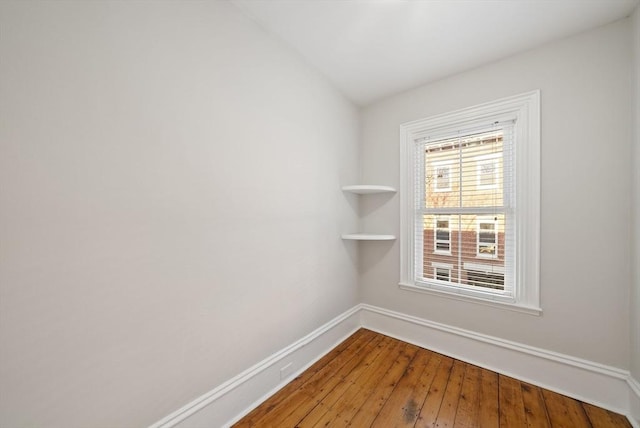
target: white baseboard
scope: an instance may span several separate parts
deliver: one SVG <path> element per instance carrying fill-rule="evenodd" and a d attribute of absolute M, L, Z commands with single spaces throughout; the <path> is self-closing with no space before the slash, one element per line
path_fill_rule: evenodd
<path fill-rule="evenodd" d="M 365 304 L 359 304 L 291 345 L 274 354 L 154 424 L 149 428 L 227 427 L 238 420 L 331 350 L 338 344 L 358 329 L 362 327 L 465 361 L 628 416 L 633 428 L 640 428 L 640 384 L 627 371 L 578 358 L 450 326 Z M 286 379 L 280 380 L 280 369 L 292 362 Z"/>
<path fill-rule="evenodd" d="M 178 427 L 183 428 L 200 427 L 227 427 L 233 424 L 263 401 L 285 385 L 361 327 L 359 318 L 360 306 L 355 306 L 294 343 L 272 355 L 154 424 L 149 428 L 163 428 Z M 287 369 L 288 376 L 284 379 L 280 379 L 280 369 L 292 363 Z"/>
<path fill-rule="evenodd" d="M 635 428 L 640 428 L 640 382 L 632 377 L 630 375 L 627 381 L 629 386 L 630 392 L 630 405 L 629 416 L 628 418 L 634 427 Z"/>

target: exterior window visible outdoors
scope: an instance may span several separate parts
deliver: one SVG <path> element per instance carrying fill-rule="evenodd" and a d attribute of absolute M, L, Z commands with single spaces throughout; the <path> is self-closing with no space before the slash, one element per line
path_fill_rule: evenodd
<path fill-rule="evenodd" d="M 401 287 L 410 290 L 442 293 L 457 299 L 489 302 L 493 305 L 512 305 L 525 312 L 538 314 L 539 307 L 539 92 L 533 92 L 480 106 L 413 122 L 402 126 L 402 170 L 401 201 L 403 225 L 401 229 Z"/>
<path fill-rule="evenodd" d="M 495 188 L 498 184 L 499 175 L 498 156 L 494 155 L 489 155 L 485 156 L 481 156 L 476 159 L 477 165 L 477 182 L 478 188 L 487 189 Z"/>
<path fill-rule="evenodd" d="M 434 183 L 433 190 L 436 192 L 443 192 L 451 190 L 450 173 L 450 162 L 446 161 L 444 162 L 437 162 L 433 163 L 433 175 L 432 175 Z"/>
<path fill-rule="evenodd" d="M 434 230 L 435 235 L 434 240 L 434 251 L 436 252 L 450 254 L 451 252 L 451 232 L 449 224 L 450 221 L 448 216 L 441 217 L 436 217 L 436 224 Z"/>
<path fill-rule="evenodd" d="M 497 217 L 495 218 L 479 218 L 477 221 L 477 253 L 478 257 L 483 257 L 494 258 L 498 256 L 497 246 L 498 248 Z"/>
<path fill-rule="evenodd" d="M 449 281 L 450 279 L 450 269 L 438 267 L 434 267 L 435 275 L 435 279 L 443 281 Z"/>

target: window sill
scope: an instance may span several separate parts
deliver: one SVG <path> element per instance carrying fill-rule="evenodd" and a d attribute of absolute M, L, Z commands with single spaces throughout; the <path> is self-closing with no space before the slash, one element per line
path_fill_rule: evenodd
<path fill-rule="evenodd" d="M 406 283 L 399 283 L 399 287 L 404 290 L 422 293 L 429 294 L 451 299 L 487 306 L 538 316 L 542 315 L 542 309 L 538 307 L 526 306 L 521 304 L 504 302 L 472 296 L 438 290 Z"/>

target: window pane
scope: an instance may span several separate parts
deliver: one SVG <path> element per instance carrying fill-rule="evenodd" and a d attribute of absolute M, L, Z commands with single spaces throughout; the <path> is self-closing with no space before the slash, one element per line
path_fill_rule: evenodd
<path fill-rule="evenodd" d="M 443 251 L 450 251 L 450 246 L 449 242 L 436 242 L 436 250 Z"/>
<path fill-rule="evenodd" d="M 461 206 L 468 207 L 502 206 L 504 202 L 502 193 L 503 179 L 503 133 L 501 130 L 478 134 L 465 139 L 460 148 L 460 161 L 463 166 L 460 183 L 462 197 Z"/>
<path fill-rule="evenodd" d="M 482 234 L 482 232 L 489 232 L 493 234 L 495 230 L 495 223 L 492 221 L 497 221 L 497 218 L 493 219 L 489 218 L 490 219 L 479 219 L 479 230 L 480 228 Z"/>
<path fill-rule="evenodd" d="M 449 269 L 441 268 L 437 268 L 436 266 L 435 271 L 435 278 L 439 280 L 445 281 L 449 281 L 450 277 L 450 271 Z"/>
<path fill-rule="evenodd" d="M 494 244 L 480 244 L 478 247 L 478 253 L 480 256 L 484 255 L 491 256 L 495 256 L 497 249 L 496 245 Z"/>
<path fill-rule="evenodd" d="M 436 239 L 440 241 L 448 241 L 450 236 L 448 228 L 447 230 L 443 230 L 439 229 L 436 233 Z"/>
<path fill-rule="evenodd" d="M 494 130 L 458 138 L 444 139 L 425 145 L 425 208 L 470 207 L 487 207 L 500 206 L 504 205 L 503 194 L 504 172 L 503 135 L 503 130 Z"/>
<path fill-rule="evenodd" d="M 495 232 L 487 233 L 480 232 L 479 237 L 479 242 L 484 243 L 495 243 Z"/>
<path fill-rule="evenodd" d="M 442 215 L 423 215 L 423 228 L 422 232 L 423 246 L 422 250 L 423 264 L 423 280 L 436 279 L 448 282 L 452 285 L 459 285 L 482 289 L 487 291 L 504 289 L 504 278 L 505 262 L 504 258 L 506 217 L 503 212 L 490 216 L 479 214 L 453 214 L 445 216 L 450 220 L 444 220 Z M 449 225 L 449 229 L 440 228 L 440 225 Z M 449 272 L 445 280 L 443 271 Z M 452 267 L 448 269 L 441 268 L 443 265 Z"/>

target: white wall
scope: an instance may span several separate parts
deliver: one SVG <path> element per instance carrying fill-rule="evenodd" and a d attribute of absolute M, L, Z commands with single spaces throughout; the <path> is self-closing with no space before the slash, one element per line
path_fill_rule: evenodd
<path fill-rule="evenodd" d="M 399 185 L 399 124 L 406 122 L 537 89 L 541 90 L 542 153 L 541 190 L 541 300 L 544 315 L 538 317 L 399 289 L 399 247 L 363 246 L 360 253 L 360 282 L 363 302 L 438 322 L 626 369 L 630 366 L 629 328 L 630 248 L 631 176 L 631 26 L 628 19 L 385 99 L 364 109 L 361 151 L 362 181 Z M 364 201 L 364 229 L 399 233 L 399 199 L 396 195 L 392 202 L 375 209 Z"/>
<path fill-rule="evenodd" d="M 357 303 L 356 245 L 341 242 L 339 234 L 356 226 L 355 201 L 346 199 L 339 186 L 357 180 L 358 111 L 318 75 L 225 2 L 44 2 L 0 2 L 0 356 L 0 426 L 118 427 L 148 425 L 299 338 Z"/>
<path fill-rule="evenodd" d="M 632 276 L 630 305 L 631 325 L 630 329 L 631 363 L 630 371 L 636 385 L 640 385 L 640 6 L 637 6 L 631 17 L 633 41 L 633 57 L 634 62 L 633 77 L 635 94 L 631 111 L 633 116 L 633 131 L 632 180 L 632 249 L 631 253 L 632 265 Z M 632 417 L 635 418 L 636 424 L 640 424 L 640 392 L 636 391 L 636 396 L 630 396 L 630 405 Z"/>
<path fill-rule="evenodd" d="M 634 72 L 633 77 L 635 88 L 635 94 L 633 112 L 634 137 L 633 148 L 633 177 L 632 194 L 633 210 L 632 215 L 634 232 L 633 236 L 632 267 L 633 267 L 631 309 L 631 371 L 636 380 L 640 380 L 640 6 L 637 6 L 632 17 L 633 33 Z M 637 414 L 640 418 L 640 408 Z"/>

